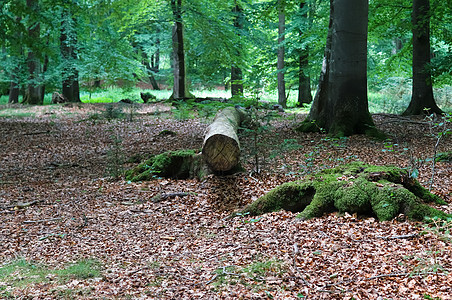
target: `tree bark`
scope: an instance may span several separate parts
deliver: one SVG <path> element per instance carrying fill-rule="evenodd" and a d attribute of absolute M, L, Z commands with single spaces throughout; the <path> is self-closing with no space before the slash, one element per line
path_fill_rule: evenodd
<path fill-rule="evenodd" d="M 173 55 L 173 71 L 174 77 L 173 94 L 172 99 L 181 99 L 189 97 L 186 85 L 186 70 L 185 59 L 183 33 L 182 9 L 181 7 L 182 5 L 181 0 L 171 0 L 172 11 L 174 19 L 174 23 L 172 35 Z"/>
<path fill-rule="evenodd" d="M 77 38 L 75 30 L 75 20 L 72 16 L 70 9 L 71 8 L 63 7 L 62 17 L 60 39 L 60 49 L 64 64 L 62 78 L 62 95 L 70 102 L 81 102 L 80 98 L 79 89 L 78 72 L 75 66 L 75 62 L 77 59 L 77 54 L 75 49 L 77 42 Z"/>
<path fill-rule="evenodd" d="M 39 83 L 39 75 L 41 72 L 41 67 L 39 59 L 35 53 L 35 49 L 29 48 L 27 56 L 27 65 L 29 73 L 29 82 L 26 89 L 23 101 L 23 103 L 30 104 L 42 104 L 41 93 L 41 86 Z M 37 20 L 37 15 L 29 17 L 31 21 L 28 30 L 28 37 L 30 41 L 36 42 L 39 40 L 40 32 L 40 24 Z M 39 8 L 37 0 L 27 0 L 26 2 L 27 8 L 35 14 L 37 14 Z"/>
<path fill-rule="evenodd" d="M 9 92 L 9 96 L 8 103 L 13 104 L 18 102 L 20 91 L 19 86 L 18 79 L 15 73 L 19 71 L 19 68 L 15 68 L 12 75 L 11 74 L 11 79 Z"/>
<path fill-rule="evenodd" d="M 442 113 L 442 111 L 437 105 L 434 99 L 431 74 L 431 71 L 429 67 L 431 54 L 430 49 L 430 5 L 429 0 L 413 0 L 412 17 L 413 50 L 412 65 L 413 76 L 412 93 L 412 97 L 409 106 L 402 115 L 416 115 L 436 113 Z"/>
<path fill-rule="evenodd" d="M 328 73 L 328 81 L 327 96 L 319 95 L 318 103 L 314 103 L 308 120 L 315 122 L 316 130 L 322 129 L 332 135 L 339 136 L 347 136 L 364 133 L 372 135 L 378 135 L 368 109 L 367 88 L 367 36 L 368 0 L 333 0 L 333 18 L 331 36 L 331 48 L 329 60 L 326 61 L 326 71 L 321 73 Z M 315 130 L 312 125 L 307 127 L 300 126 L 300 130 Z"/>
<path fill-rule="evenodd" d="M 307 73 L 309 66 L 309 49 L 307 45 L 306 48 L 301 50 L 299 58 L 299 74 L 298 101 L 297 106 L 301 107 L 303 104 L 307 104 L 311 103 L 313 99 L 312 97 L 310 83 L 310 77 Z M 300 3 L 300 10 L 303 14 L 302 13 L 302 17 L 308 20 L 307 10 L 305 9 L 306 1 L 302 0 Z M 300 37 L 301 39 L 304 33 L 300 31 Z"/>
<path fill-rule="evenodd" d="M 221 172 L 225 172 L 230 170 L 238 164 L 240 155 L 240 143 L 237 135 L 237 131 L 243 117 L 240 111 L 235 108 L 229 107 L 224 109 L 223 109 L 217 113 L 213 122 L 208 128 L 204 140 L 202 149 L 202 153 L 209 167 L 214 171 Z"/>
<path fill-rule="evenodd" d="M 243 96 L 243 77 L 242 70 L 234 62 L 231 67 L 231 97 L 238 96 Z M 240 32 L 243 28 L 243 12 L 241 8 L 235 0 L 235 6 L 233 12 L 236 14 L 234 20 L 234 24 L 233 24 L 236 29 L 239 36 L 242 34 Z M 241 54 L 239 50 L 237 50 L 236 57 L 240 57 Z"/>
<path fill-rule="evenodd" d="M 278 44 L 277 67 L 277 71 L 278 93 L 278 102 L 283 108 L 287 108 L 287 101 L 285 91 L 284 66 L 285 46 L 284 48 L 285 32 L 285 0 L 278 0 Z"/>
<path fill-rule="evenodd" d="M 326 112 L 328 101 L 328 90 L 329 82 L 330 64 L 331 50 L 333 26 L 334 6 L 333 0 L 330 0 L 330 12 L 328 32 L 326 42 L 322 64 L 321 72 L 319 77 L 319 81 L 317 89 L 310 112 L 308 116 L 304 122 L 296 130 L 302 131 L 315 132 L 323 130 L 322 125 L 326 123 Z"/>

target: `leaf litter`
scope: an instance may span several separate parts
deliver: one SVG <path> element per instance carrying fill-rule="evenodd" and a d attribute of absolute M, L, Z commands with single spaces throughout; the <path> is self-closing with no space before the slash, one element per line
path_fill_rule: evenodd
<path fill-rule="evenodd" d="M 0 292 L 21 299 L 58 298 L 60 289 L 76 291 L 73 297 L 87 299 L 111 298 L 212 299 L 408 299 L 452 299 L 452 255 L 451 240 L 434 230 L 426 230 L 423 224 L 405 221 L 403 216 L 389 222 L 379 222 L 371 217 L 332 214 L 312 220 L 300 221 L 292 212 L 280 211 L 257 217 L 241 215 L 231 218 L 231 214 L 281 183 L 297 179 L 310 172 L 352 160 L 375 164 L 390 164 L 411 168 L 415 159 L 425 160 L 433 154 L 433 141 L 422 122 L 388 122 L 384 115 L 374 115 L 377 125 L 392 137 L 390 151 L 384 151 L 386 142 L 377 142 L 362 136 L 354 136 L 344 140 L 330 140 L 319 134 L 293 132 L 290 114 L 274 119 L 270 130 L 259 134 L 258 149 L 252 148 L 254 136 L 241 133 L 242 159 L 246 172 L 228 176 L 209 176 L 203 180 L 158 179 L 148 182 L 133 183 L 122 180 L 111 180 L 107 171 L 112 163 L 123 169 L 134 165 L 126 161 L 133 157 L 143 157 L 169 150 L 200 148 L 207 125 L 195 119 L 175 120 L 166 108 L 159 108 L 163 113 L 157 115 L 150 104 L 137 109 L 134 120 L 116 119 L 110 121 L 90 119 L 102 106 L 82 106 L 64 107 L 64 112 L 41 113 L 33 118 L 0 118 L 1 153 L 0 162 L 0 261 L 3 266 L 17 259 L 38 262 L 54 268 L 85 259 L 95 259 L 102 263 L 101 277 L 73 280 L 63 285 L 49 278 L 45 281 L 17 287 L 12 281 L 0 282 Z M 445 162 L 437 163 L 433 192 L 450 203 L 452 188 L 452 164 Z M 429 162 L 417 164 L 420 182 L 427 186 L 432 173 Z M 440 151 L 451 151 L 450 137 L 442 143 Z M 111 161 L 111 151 L 118 151 L 125 160 Z M 279 147 L 290 139 L 299 146 L 288 149 Z M 260 165 L 260 173 L 253 173 L 256 154 Z M 172 130 L 176 135 L 158 135 L 164 130 Z M 174 193 L 174 197 L 162 197 L 155 201 L 157 195 Z M 16 203 L 34 203 L 21 208 Z M 441 207 L 450 213 L 451 207 Z"/>

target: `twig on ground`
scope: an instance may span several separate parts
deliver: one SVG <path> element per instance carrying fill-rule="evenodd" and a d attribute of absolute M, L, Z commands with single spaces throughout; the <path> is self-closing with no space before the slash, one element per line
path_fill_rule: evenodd
<path fill-rule="evenodd" d="M 26 220 L 22 222 L 25 224 L 29 224 L 38 223 L 49 222 L 62 220 L 61 216 L 56 218 L 47 219 L 35 220 Z"/>
<path fill-rule="evenodd" d="M 159 202 L 165 200 L 169 198 L 180 197 L 184 197 L 190 194 L 186 192 L 176 192 L 174 193 L 160 193 L 155 196 L 150 200 L 154 202 Z"/>
<path fill-rule="evenodd" d="M 377 236 L 377 238 L 380 238 L 385 240 L 402 239 L 408 239 L 415 238 L 419 236 L 419 234 L 409 234 L 407 235 L 391 236 L 387 237 L 381 236 Z"/>

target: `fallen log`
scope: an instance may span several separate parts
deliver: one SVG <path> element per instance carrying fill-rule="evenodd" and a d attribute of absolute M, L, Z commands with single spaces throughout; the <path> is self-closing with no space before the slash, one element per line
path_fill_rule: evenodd
<path fill-rule="evenodd" d="M 223 172 L 231 170 L 238 164 L 240 155 L 240 145 L 237 133 L 240 124 L 244 117 L 244 113 L 233 107 L 228 107 L 221 110 L 217 113 L 213 122 L 207 129 L 202 148 L 202 153 L 207 164 L 214 171 L 219 172 Z"/>

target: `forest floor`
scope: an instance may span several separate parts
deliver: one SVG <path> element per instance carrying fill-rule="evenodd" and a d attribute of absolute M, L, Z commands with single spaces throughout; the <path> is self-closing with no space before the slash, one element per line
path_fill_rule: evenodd
<path fill-rule="evenodd" d="M 323 134 L 293 132 L 293 127 L 306 116 L 275 112 L 270 120 L 265 112 L 260 113 L 260 119 L 270 121 L 258 134 L 244 130 L 240 135 L 244 172 L 228 176 L 209 176 L 202 181 L 162 179 L 146 182 L 132 183 L 120 178 L 112 181 L 111 175 L 136 164 L 122 161 L 177 149 L 200 149 L 210 118 L 176 118 L 170 107 L 160 104 L 140 105 L 132 109 L 116 106 L 79 104 L 37 107 L 0 107 L 0 299 L 144 299 L 148 298 L 179 299 L 452 299 L 452 240 L 444 225 L 426 225 L 405 220 L 402 215 L 395 221 L 379 222 L 372 217 L 332 214 L 306 221 L 299 220 L 294 213 L 284 211 L 253 217 L 245 215 L 229 218 L 232 213 L 282 183 L 300 178 L 317 170 L 355 160 L 378 165 L 390 164 L 419 170 L 419 180 L 427 188 L 432 174 L 431 159 L 436 139 L 430 135 L 430 125 L 421 118 L 407 119 L 389 115 L 374 115 L 375 124 L 391 137 L 391 141 L 381 142 L 359 135 L 344 139 L 329 139 Z M 439 162 L 436 166 L 432 191 L 452 203 L 452 162 Z M 58 278 L 58 271 L 80 261 L 94 261 L 92 273 Z M 439 151 L 452 151 L 450 135 L 439 146 Z M 186 196 L 156 197 L 186 191 Z M 174 131 L 176 135 L 159 134 L 164 130 Z M 452 205 L 440 207 L 451 214 Z M 37 268 L 45 272 L 37 274 L 30 271 Z"/>

